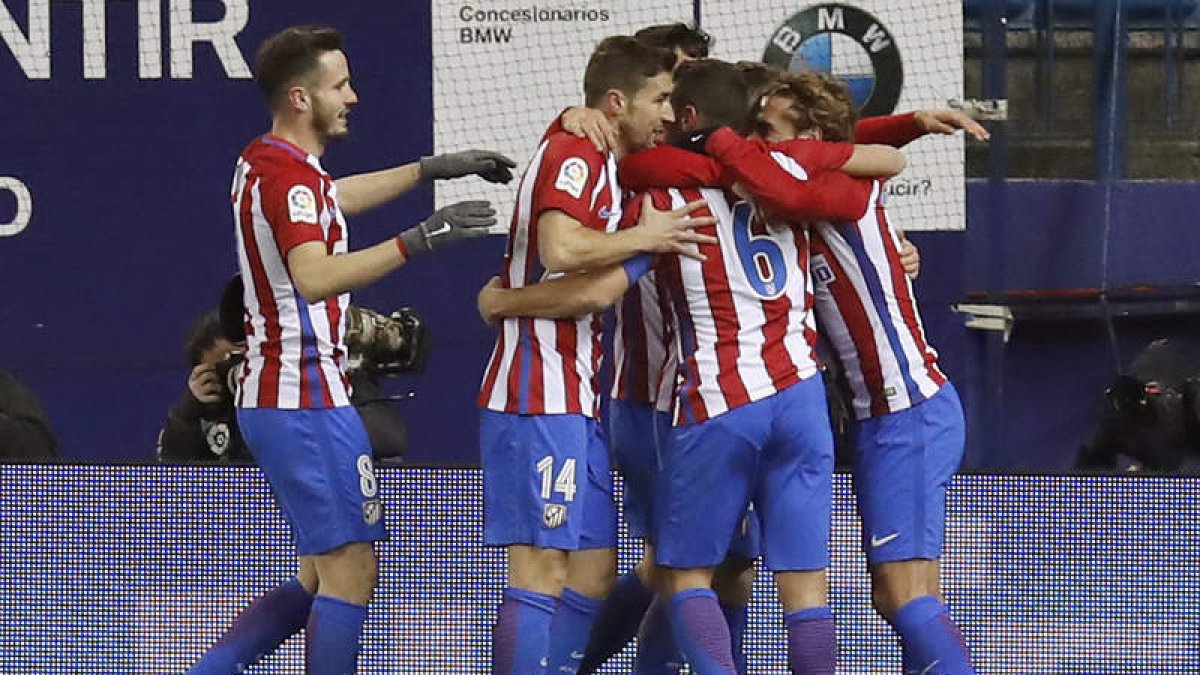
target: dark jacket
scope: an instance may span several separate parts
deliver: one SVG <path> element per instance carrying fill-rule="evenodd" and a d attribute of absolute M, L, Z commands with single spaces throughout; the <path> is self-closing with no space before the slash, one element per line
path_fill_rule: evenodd
<path fill-rule="evenodd" d="M 224 399 L 218 403 L 202 404 L 186 388 L 180 401 L 170 408 L 166 422 L 159 436 L 157 451 L 158 460 L 165 463 L 210 461 L 228 463 L 254 463 L 253 458 L 238 429 L 233 399 Z M 351 401 L 360 414 L 376 459 L 400 461 L 407 448 L 408 438 L 406 426 L 394 409 L 394 404 L 382 394 L 373 378 L 361 369 L 349 373 L 352 389 Z"/>
<path fill-rule="evenodd" d="M 157 456 L 160 462 L 196 462 L 211 461 L 227 463 L 253 463 L 253 459 L 238 429 L 235 410 L 231 399 L 209 404 L 202 403 L 186 388 L 181 399 L 169 409 L 166 422 L 158 437 Z"/>
<path fill-rule="evenodd" d="M 43 409 L 35 395 L 8 371 L 0 369 L 0 459 L 47 459 L 57 457 L 57 442 L 50 428 Z"/>

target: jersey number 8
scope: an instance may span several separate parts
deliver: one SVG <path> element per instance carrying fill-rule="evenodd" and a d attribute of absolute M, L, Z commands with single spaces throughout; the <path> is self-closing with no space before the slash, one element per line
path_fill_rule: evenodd
<path fill-rule="evenodd" d="M 370 457 L 366 455 L 362 455 L 358 457 L 356 465 L 360 479 L 360 489 L 364 497 L 369 499 L 375 497 L 378 491 L 378 482 L 373 469 L 373 463 Z"/>

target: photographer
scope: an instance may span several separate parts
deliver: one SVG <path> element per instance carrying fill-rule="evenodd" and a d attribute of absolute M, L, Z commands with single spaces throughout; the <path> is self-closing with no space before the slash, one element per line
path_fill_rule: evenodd
<path fill-rule="evenodd" d="M 167 420 L 158 437 L 157 456 L 160 462 L 212 461 L 230 463 L 253 463 L 252 458 L 237 429 L 232 397 L 223 378 L 230 368 L 226 365 L 236 346 L 224 336 L 218 314 L 214 311 L 202 315 L 191 328 L 186 343 L 188 362 L 192 367 L 183 396 L 168 412 Z"/>
<path fill-rule="evenodd" d="M 1200 475 L 1200 342 L 1185 337 L 1155 340 L 1132 362 L 1127 374 L 1119 376 L 1106 391 L 1104 411 L 1098 426 L 1080 451 L 1076 466 L 1083 469 L 1113 469 L 1127 465 L 1128 470 Z"/>
<path fill-rule="evenodd" d="M 225 319 L 215 310 L 198 318 L 188 334 L 186 349 L 188 362 L 192 367 L 183 396 L 168 412 L 167 420 L 159 435 L 157 453 L 159 462 L 198 462 L 253 463 L 253 459 L 237 427 L 231 382 L 242 359 L 241 350 L 229 337 L 240 340 L 240 277 L 229 284 L 222 302 Z M 352 388 L 351 401 L 362 419 L 375 459 L 390 464 L 401 463 L 408 444 L 408 433 L 405 425 L 394 409 L 393 399 L 380 390 L 378 376 L 418 371 L 423 365 L 427 350 L 423 327 L 418 316 L 405 308 L 388 317 L 368 309 L 350 306 L 347 317 L 347 342 L 351 351 L 347 374 Z M 237 305 L 225 308 L 225 303 Z"/>

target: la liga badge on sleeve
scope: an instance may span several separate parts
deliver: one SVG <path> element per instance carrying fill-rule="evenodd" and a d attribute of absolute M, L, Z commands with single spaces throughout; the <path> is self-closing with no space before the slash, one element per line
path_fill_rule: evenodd
<path fill-rule="evenodd" d="M 572 157 L 565 160 L 561 165 L 555 183 L 555 188 L 565 192 L 577 199 L 581 197 L 587 182 L 589 173 L 588 165 L 582 158 Z"/>
<path fill-rule="evenodd" d="M 312 191 L 307 185 L 295 185 L 288 190 L 287 201 L 290 220 L 294 222 L 305 222 L 319 225 L 316 200 Z"/>

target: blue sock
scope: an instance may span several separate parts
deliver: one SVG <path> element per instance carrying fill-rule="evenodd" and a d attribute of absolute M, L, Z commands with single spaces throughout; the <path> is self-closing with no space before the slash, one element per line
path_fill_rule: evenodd
<path fill-rule="evenodd" d="M 546 673 L 556 675 L 563 674 L 574 675 L 578 672 L 594 624 L 603 601 L 587 597 L 569 588 L 564 588 L 551 620 Z"/>
<path fill-rule="evenodd" d="M 233 675 L 241 673 L 302 628 L 306 623 L 313 596 L 305 590 L 297 578 L 293 578 L 260 597 L 243 611 L 220 640 L 207 651 L 197 664 L 187 671 L 187 675 Z"/>
<path fill-rule="evenodd" d="M 644 617 L 638 635 L 638 644 L 634 671 L 635 675 L 677 675 L 684 665 L 684 660 L 673 635 L 667 600 L 656 595 Z"/>
<path fill-rule="evenodd" d="M 677 643 L 696 675 L 736 675 L 736 667 L 734 663 L 728 626 L 721 611 L 715 592 L 709 588 L 681 590 L 672 597 L 670 607 L 671 623 Z"/>
<path fill-rule="evenodd" d="M 586 675 L 594 672 L 607 660 L 624 649 L 638 632 L 639 627 L 654 596 L 643 584 L 634 572 L 630 571 L 619 578 L 613 590 L 605 600 L 596 618 L 579 672 Z"/>
<path fill-rule="evenodd" d="M 891 622 L 913 659 L 914 668 L 919 672 L 931 675 L 976 675 L 976 671 L 970 663 L 970 657 L 961 633 L 950 617 L 947 608 L 933 596 L 921 596 L 909 602 L 897 611 Z"/>
<path fill-rule="evenodd" d="M 544 671 L 548 645 L 550 621 L 557 599 L 552 596 L 524 589 L 505 588 L 492 633 L 492 674 L 497 675 L 535 675 Z"/>
<path fill-rule="evenodd" d="M 747 675 L 747 659 L 744 647 L 744 638 L 748 612 L 748 607 L 744 605 L 736 605 L 721 603 L 721 608 L 730 631 L 732 651 L 737 671 L 741 675 Z"/>
<path fill-rule="evenodd" d="M 790 671 L 795 675 L 834 675 L 837 657 L 837 649 L 834 620 L 831 609 L 827 606 L 820 606 L 801 609 L 784 615 L 788 639 L 788 655 Z"/>
<path fill-rule="evenodd" d="M 357 659 L 359 651 L 361 634 L 367 613 L 366 607 L 328 596 L 318 594 L 313 602 L 306 629 L 306 646 L 305 653 L 306 675 L 354 675 L 357 671 Z"/>

